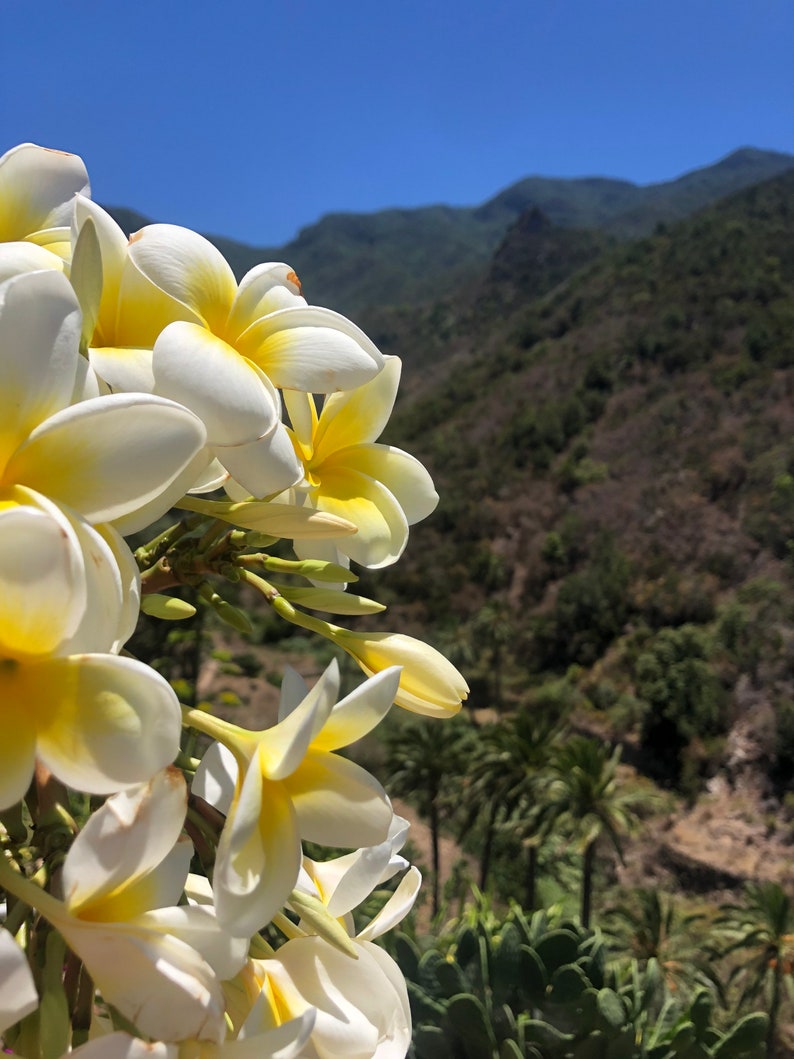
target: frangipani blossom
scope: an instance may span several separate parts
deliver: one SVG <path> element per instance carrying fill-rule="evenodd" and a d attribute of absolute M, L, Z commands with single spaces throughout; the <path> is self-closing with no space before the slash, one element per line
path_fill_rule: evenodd
<path fill-rule="evenodd" d="M 177 906 L 187 874 L 193 846 L 179 837 L 185 815 L 187 794 L 183 776 L 174 768 L 157 774 L 150 783 L 109 798 L 78 835 L 63 864 L 63 902 L 27 882 L 16 880 L 3 868 L 3 881 L 6 888 L 37 908 L 54 926 L 85 965 L 102 999 L 131 1021 L 139 1032 L 165 1042 L 192 1039 L 220 1043 L 225 1035 L 224 1002 L 219 979 L 233 977 L 244 963 L 248 939 L 233 939 L 219 928 L 209 907 Z"/>
<path fill-rule="evenodd" d="M 356 944 L 357 959 L 352 959 L 317 936 L 292 939 L 279 948 L 272 959 L 249 961 L 249 971 L 270 1003 L 263 1009 L 280 1020 L 296 1017 L 312 1007 L 316 1010 L 314 1027 L 307 1048 L 300 1054 L 307 1059 L 404 1059 L 411 1041 L 411 1015 L 405 982 L 398 966 L 382 948 L 366 940 Z"/>
<path fill-rule="evenodd" d="M 395 563 L 407 544 L 409 526 L 429 516 L 439 501 L 428 471 L 414 457 L 396 447 L 376 443 L 391 414 L 400 378 L 401 363 L 398 357 L 387 357 L 382 371 L 374 379 L 353 390 L 333 394 L 326 399 L 319 417 L 313 395 L 285 390 L 284 399 L 292 424 L 290 436 L 303 469 L 303 481 L 289 493 L 289 499 L 346 519 L 358 528 L 355 536 L 336 539 L 321 546 L 302 544 L 295 550 L 301 558 L 320 558 L 339 563 L 343 556 L 369 568 L 380 568 Z"/>
<path fill-rule="evenodd" d="M 70 223 L 75 194 L 89 194 L 88 175 L 81 159 L 76 155 L 49 149 L 25 142 L 13 148 L 0 157 L 0 281 L 21 272 L 37 269 L 62 269 L 71 252 Z"/>
<path fill-rule="evenodd" d="M 224 744 L 209 748 L 194 779 L 193 792 L 228 814 L 216 855 L 213 885 L 219 919 L 229 930 L 249 936 L 268 923 L 285 902 L 297 881 L 301 863 L 301 839 L 337 846 L 352 847 L 375 844 L 386 839 L 392 816 L 391 804 L 379 783 L 359 765 L 333 752 L 367 735 L 387 713 L 396 692 L 400 672 L 393 668 L 364 683 L 338 703 L 339 675 L 337 663 L 333 661 L 310 692 L 296 673 L 289 670 L 283 684 L 279 724 L 269 729 L 250 733 L 217 718 L 191 713 L 191 723 Z"/>
<path fill-rule="evenodd" d="M 469 691 L 468 685 L 459 671 L 437 650 L 420 640 L 401 633 L 355 632 L 336 626 L 331 626 L 330 638 L 356 660 L 363 672 L 369 676 L 396 665 L 402 668 L 398 693 L 395 698 L 395 704 L 415 713 L 436 717 L 448 717 L 458 712 Z"/>
<path fill-rule="evenodd" d="M 297 888 L 322 901 L 331 916 L 342 919 L 349 936 L 354 937 L 354 927 L 351 912 L 371 895 L 375 888 L 409 865 L 397 852 L 406 840 L 409 824 L 402 818 L 395 815 L 386 841 L 376 846 L 364 848 L 329 861 L 319 862 L 305 856 Z M 355 940 L 370 941 L 391 929 L 405 917 L 412 907 L 421 886 L 421 875 L 416 867 L 410 867 L 408 872 L 377 915 L 355 936 Z"/>
<path fill-rule="evenodd" d="M 89 215 L 95 221 L 102 253 L 103 295 L 89 357 L 98 373 L 114 390 L 147 390 L 177 401 L 192 409 L 206 424 L 209 446 L 215 458 L 257 498 L 283 490 L 300 478 L 300 466 L 281 420 L 279 386 L 328 393 L 357 386 L 377 375 L 384 358 L 364 333 L 339 314 L 305 304 L 296 275 L 285 263 L 268 263 L 254 267 L 239 284 L 221 253 L 202 236 L 178 226 L 158 224 L 145 227 L 125 245 L 119 229 L 88 200 L 77 202 L 77 230 Z"/>
<path fill-rule="evenodd" d="M 15 804 L 24 794 L 32 778 L 37 757 L 64 783 L 89 793 L 106 794 L 140 782 L 171 761 L 178 751 L 180 727 L 179 703 L 167 682 L 150 668 L 134 660 L 109 653 L 128 632 L 129 613 L 119 568 L 104 536 L 39 495 L 19 487 L 0 491 L 0 699 L 4 704 L 4 726 L 0 749 L 0 809 Z"/>
<path fill-rule="evenodd" d="M 296 1018 L 264 1030 L 260 1028 L 263 1021 L 258 1009 L 265 1004 L 264 994 L 252 1009 L 249 1018 L 251 1031 L 247 1033 L 245 1025 L 238 1038 L 218 1044 L 205 1041 L 184 1041 L 179 1044 L 144 1041 L 123 1032 L 115 1032 L 95 1039 L 75 1049 L 71 1054 L 82 1059 L 189 1059 L 195 1055 L 205 1059 L 299 1059 L 307 1054 L 304 1050 L 314 1026 L 315 1012 L 313 1008 L 309 1008 Z"/>
<path fill-rule="evenodd" d="M 179 404 L 149 395 L 125 394 L 101 396 L 72 403 L 76 387 L 82 385 L 78 347 L 82 319 L 75 294 L 65 277 L 58 272 L 40 271 L 17 276 L 0 285 L 0 490 L 20 484 L 78 512 L 90 522 L 108 522 L 156 502 L 175 482 L 184 487 L 190 485 L 192 460 L 203 448 L 206 433 L 199 419 Z M 169 500 L 163 500 L 158 514 L 167 510 Z"/>

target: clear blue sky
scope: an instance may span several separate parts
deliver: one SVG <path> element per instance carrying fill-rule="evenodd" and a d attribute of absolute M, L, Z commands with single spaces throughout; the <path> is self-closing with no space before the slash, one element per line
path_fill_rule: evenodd
<path fill-rule="evenodd" d="M 0 0 L 0 151 L 25 139 L 82 154 L 98 201 L 133 207 L 149 216 L 261 244 L 279 245 L 326 212 L 435 203 L 478 204 L 524 175 L 609 175 L 649 184 L 709 163 L 745 144 L 794 153 L 794 4 L 789 0 L 335 0 Z"/>

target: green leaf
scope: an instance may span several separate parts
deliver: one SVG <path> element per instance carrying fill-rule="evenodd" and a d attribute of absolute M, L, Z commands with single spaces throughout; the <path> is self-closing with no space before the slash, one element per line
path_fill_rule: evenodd
<path fill-rule="evenodd" d="M 723 1059 L 729 1056 L 741 1056 L 764 1043 L 768 1032 L 769 1020 L 766 1014 L 757 1012 L 748 1015 L 741 1019 L 726 1035 L 715 1048 L 713 1052 L 714 1056 Z"/>
<path fill-rule="evenodd" d="M 451 1026 L 459 1038 L 468 1059 L 491 1059 L 496 1049 L 497 1044 L 484 1007 L 480 999 L 471 994 L 461 994 L 450 999 L 447 1011 Z"/>
<path fill-rule="evenodd" d="M 535 950 L 546 969 L 547 975 L 551 975 L 558 967 L 575 962 L 579 954 L 579 938 L 572 930 L 562 929 L 557 929 L 549 932 L 536 943 Z"/>
<path fill-rule="evenodd" d="M 557 969 L 552 976 L 549 998 L 555 1004 L 568 1004 L 578 1000 L 591 984 L 582 969 L 575 964 L 569 964 Z"/>
<path fill-rule="evenodd" d="M 610 1028 L 617 1030 L 624 1026 L 626 1019 L 626 1012 L 619 996 L 612 990 L 608 988 L 600 989 L 597 995 L 597 1004 L 599 1013 Z"/>

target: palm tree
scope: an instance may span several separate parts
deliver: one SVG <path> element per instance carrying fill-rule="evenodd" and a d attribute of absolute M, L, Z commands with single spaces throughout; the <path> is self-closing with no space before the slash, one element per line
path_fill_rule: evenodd
<path fill-rule="evenodd" d="M 538 849 L 543 836 L 539 828 L 540 808 L 543 803 L 542 790 L 549 777 L 549 763 L 565 730 L 564 723 L 555 719 L 547 712 L 534 712 L 523 710 L 504 721 L 480 730 L 475 759 L 469 770 L 470 783 L 467 793 L 471 806 L 470 819 L 484 812 L 486 830 L 481 861 L 480 890 L 486 889 L 494 837 L 499 830 L 510 833 L 521 840 L 527 855 L 525 881 L 524 908 L 535 908 Z"/>
<path fill-rule="evenodd" d="M 583 927 L 590 928 L 595 860 L 599 840 L 606 837 L 622 862 L 623 839 L 634 829 L 639 818 L 636 810 L 652 801 L 652 796 L 635 790 L 621 789 L 616 775 L 621 752 L 618 746 L 612 751 L 604 744 L 584 736 L 574 734 L 557 752 L 551 766 L 553 778 L 547 787 L 541 812 L 541 826 L 547 829 L 555 827 L 574 835 L 583 857 L 581 920 Z"/>
<path fill-rule="evenodd" d="M 627 952 L 642 967 L 647 967 L 650 960 L 655 960 L 662 974 L 668 990 L 673 993 L 690 995 L 695 987 L 716 988 L 721 994 L 721 985 L 703 948 L 703 931 L 698 932 L 698 925 L 703 926 L 706 916 L 702 913 L 681 914 L 679 908 L 670 896 L 661 895 L 656 888 L 636 888 L 628 895 L 629 900 L 606 910 L 605 914 L 610 924 L 608 932 L 615 938 L 618 950 L 623 953 Z"/>
<path fill-rule="evenodd" d="M 724 904 L 715 923 L 723 942 L 713 953 L 723 958 L 741 952 L 741 960 L 730 972 L 727 985 L 739 985 L 739 1008 L 754 1005 L 763 998 L 769 1017 L 767 1040 L 767 1056 L 771 1059 L 775 1054 L 776 1039 L 784 988 L 791 994 L 794 969 L 794 909 L 787 893 L 775 882 L 748 884 L 745 893 L 745 905 Z"/>
<path fill-rule="evenodd" d="M 465 716 L 430 723 L 424 718 L 408 719 L 385 735 L 387 788 L 392 795 L 404 798 L 414 804 L 420 814 L 427 819 L 430 831 L 433 880 L 432 902 L 433 916 L 437 916 L 440 906 L 440 832 L 442 820 L 450 807 L 453 786 L 457 793 L 462 785 L 466 757 L 465 748 L 471 737 L 470 727 Z"/>

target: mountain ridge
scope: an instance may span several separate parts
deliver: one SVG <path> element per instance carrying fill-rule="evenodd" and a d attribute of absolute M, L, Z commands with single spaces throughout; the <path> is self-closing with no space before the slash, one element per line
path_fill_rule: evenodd
<path fill-rule="evenodd" d="M 674 221 L 741 187 L 766 179 L 794 166 L 794 155 L 742 147 L 714 163 L 683 174 L 673 180 L 644 185 L 607 177 L 561 178 L 530 176 L 513 183 L 478 206 L 459 207 L 440 204 L 411 208 L 395 208 L 365 213 L 333 212 L 300 229 L 294 238 L 281 246 L 255 247 L 218 235 L 206 235 L 228 260 L 238 277 L 263 260 L 286 260 L 302 277 L 309 300 L 352 316 L 366 328 L 368 311 L 378 306 L 425 302 L 473 278 L 486 265 L 510 226 L 525 210 L 536 206 L 560 227 L 596 228 L 623 240 L 650 233 L 657 224 Z M 138 212 L 125 207 L 106 207 L 127 233 L 151 221 Z"/>

